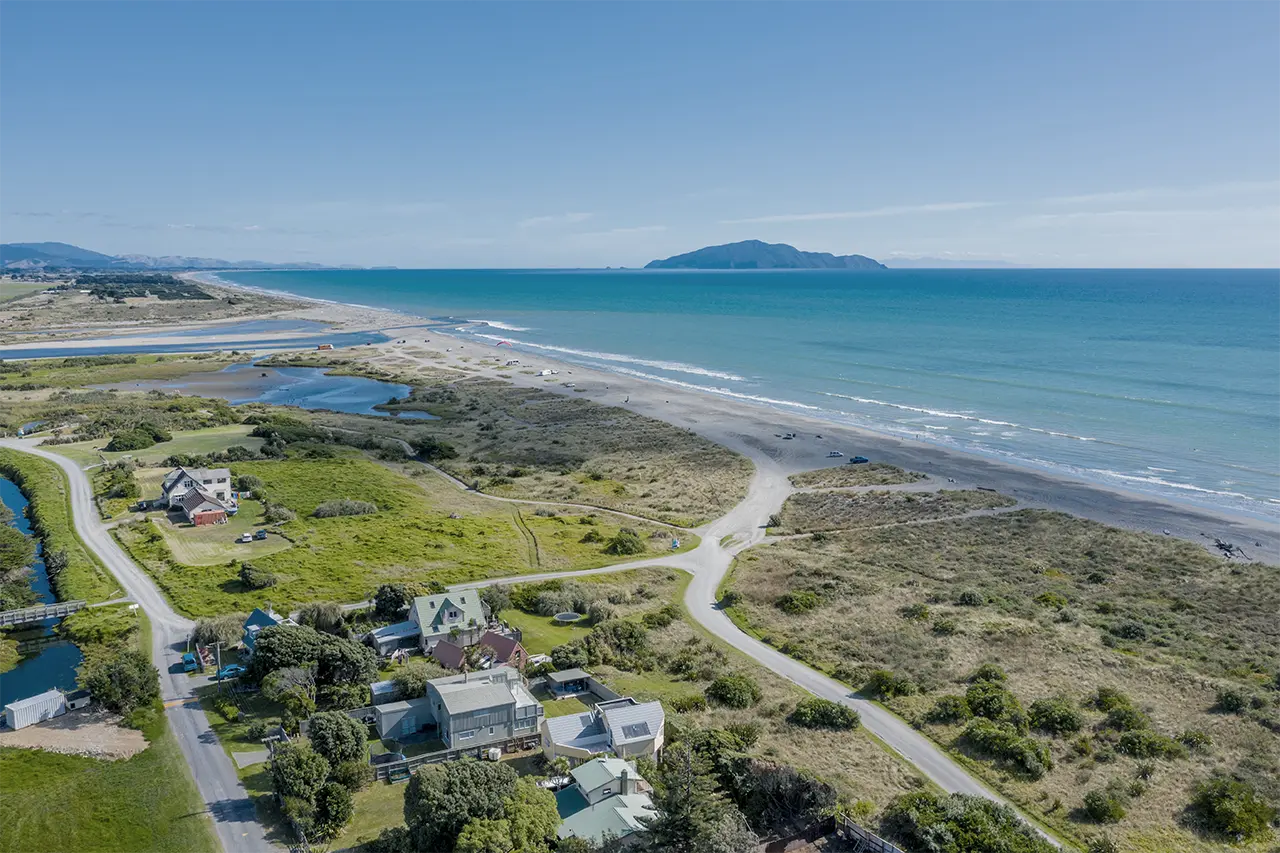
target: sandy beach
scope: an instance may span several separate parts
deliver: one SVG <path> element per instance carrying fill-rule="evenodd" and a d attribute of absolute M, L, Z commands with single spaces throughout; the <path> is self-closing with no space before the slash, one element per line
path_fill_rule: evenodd
<path fill-rule="evenodd" d="M 385 310 L 267 293 L 277 309 L 255 319 L 306 320 L 328 323 L 330 332 L 381 331 L 391 340 L 352 348 L 388 369 L 450 368 L 461 376 L 483 376 L 626 409 L 682 427 L 733 449 L 785 475 L 840 463 L 856 455 L 922 472 L 954 488 L 988 487 L 1017 498 L 1023 506 L 1056 510 L 1125 528 L 1181 537 L 1213 549 L 1215 538 L 1235 544 L 1250 558 L 1280 563 L 1280 527 L 1255 518 L 1221 513 L 1071 479 L 925 443 L 880 434 L 758 404 L 668 386 L 625 375 L 608 373 L 447 334 L 457 323 L 442 325 L 421 317 Z M 128 329 L 131 346 L 186 346 L 198 353 L 211 341 L 257 340 L 251 351 L 288 350 L 296 332 L 237 335 L 235 319 L 171 326 L 148 334 L 145 328 Z M 121 343 L 119 334 L 57 341 L 57 345 L 88 351 Z M 544 378 L 531 374 L 546 369 L 559 372 Z M 843 458 L 827 457 L 832 450 L 845 454 Z M 44 337 L 39 343 L 47 347 L 56 341 Z M 510 359 L 519 359 L 519 367 L 506 367 Z M 217 288 L 236 288 L 218 279 Z M 279 346 L 260 344 L 264 340 L 279 341 Z"/>

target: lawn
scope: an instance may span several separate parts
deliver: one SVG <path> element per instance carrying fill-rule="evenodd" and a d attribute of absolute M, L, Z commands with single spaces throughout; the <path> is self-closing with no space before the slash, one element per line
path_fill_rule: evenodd
<path fill-rule="evenodd" d="M 605 512 L 565 510 L 542 516 L 530 507 L 494 501 L 458 490 L 419 464 L 421 476 L 413 477 L 359 456 L 346 458 L 233 463 L 233 475 L 251 474 L 262 479 L 264 500 L 293 509 L 299 517 L 272 529 L 293 546 L 273 553 L 251 552 L 253 565 L 276 573 L 277 584 L 264 592 L 245 589 L 238 578 L 240 556 L 227 552 L 221 525 L 208 534 L 184 529 L 162 532 L 155 522 L 119 526 L 115 535 L 153 576 L 179 609 L 195 617 L 251 609 L 268 597 L 278 609 L 312 601 L 352 602 L 370 597 L 381 582 L 438 580 L 446 584 L 553 569 L 590 568 L 637 557 L 605 555 L 603 546 L 624 524 L 637 530 L 653 554 L 666 552 L 670 542 L 657 526 L 622 519 Z M 320 519 L 310 515 L 320 503 L 342 497 L 376 504 L 377 513 Z M 169 536 L 187 538 L 188 534 L 211 537 L 214 548 L 194 555 L 183 542 L 184 557 L 195 557 L 207 565 L 188 563 L 169 543 Z M 591 532 L 596 542 L 580 541 Z M 274 534 L 268 543 L 279 544 Z"/>
<path fill-rule="evenodd" d="M 266 526 L 261 502 L 253 500 L 242 500 L 239 505 L 239 511 L 224 524 L 197 526 L 187 524 L 178 513 L 152 513 L 150 520 L 161 533 L 175 560 L 185 565 L 198 566 L 224 565 L 229 561 L 256 561 L 260 558 L 290 548 L 290 542 L 278 533 L 270 532 L 267 539 L 243 543 L 235 541 L 244 533 L 252 533 Z"/>
<path fill-rule="evenodd" d="M 144 851 L 193 853 L 218 849 L 210 823 L 175 738 L 165 727 L 162 714 L 143 730 L 151 742 L 147 749 L 130 759 L 116 762 L 30 750 L 0 748 L 0 798 L 3 802 L 4 820 L 0 821 L 0 849 L 14 853 L 43 853 L 52 849 L 134 853 Z"/>
<path fill-rule="evenodd" d="M 522 644 L 530 654 L 548 654 L 554 647 L 586 635 L 591 631 L 586 618 L 575 623 L 565 624 L 558 623 L 551 617 L 511 609 L 502 612 L 502 619 L 522 631 Z"/>
<path fill-rule="evenodd" d="M 1186 541 L 1126 531 L 1056 513 L 1026 510 L 996 516 L 946 520 L 924 525 L 826 534 L 822 540 L 791 540 L 753 548 L 740 555 L 726 590 L 739 596 L 730 615 L 780 650 L 861 688 L 871 671 L 884 668 L 908 680 L 908 694 L 888 699 L 886 704 L 966 761 L 979 775 L 1059 832 L 1079 837 L 1097 830 L 1078 815 L 1084 792 L 1112 783 L 1128 785 L 1145 763 L 1142 795 L 1133 798 L 1127 817 L 1107 830 L 1124 849 L 1208 851 L 1220 846 L 1189 831 L 1177 820 L 1194 783 L 1221 769 L 1252 781 L 1274 798 L 1280 794 L 1280 740 L 1273 734 L 1280 722 L 1271 685 L 1280 644 L 1274 629 L 1280 606 L 1280 569 L 1259 564 L 1229 563 Z M 1050 750 L 1056 767 L 1037 780 L 970 753 L 960 735 L 963 726 L 937 723 L 928 715 L 940 695 L 966 693 L 968 675 L 983 662 L 997 662 L 1008 674 L 1007 687 L 1024 704 L 1061 694 L 1084 715 L 1083 738 L 1037 736 Z M 1149 716 L 1152 731 L 1169 736 L 1195 729 L 1211 735 L 1212 748 L 1181 759 L 1144 762 L 1119 753 L 1098 712 L 1080 706 L 1099 687 L 1119 687 Z M 1256 698 L 1261 705 L 1235 715 L 1214 710 L 1217 689 L 1230 686 Z"/>
<path fill-rule="evenodd" d="M 571 696 L 558 699 L 554 698 L 546 688 L 540 686 L 531 693 L 543 706 L 546 717 L 556 717 L 588 712 L 593 706 L 577 696 Z"/>
<path fill-rule="evenodd" d="M 74 460 L 84 468 L 104 461 L 113 462 L 123 459 L 131 459 L 143 465 L 158 465 L 171 455 L 203 455 L 226 450 L 229 446 L 238 445 L 256 452 L 264 443 L 263 439 L 250 436 L 251 426 L 235 424 L 173 433 L 173 439 L 143 450 L 124 452 L 107 452 L 99 450 L 109 442 L 109 437 L 59 445 L 52 445 L 48 449 Z M 156 497 L 144 488 L 143 497 Z"/>

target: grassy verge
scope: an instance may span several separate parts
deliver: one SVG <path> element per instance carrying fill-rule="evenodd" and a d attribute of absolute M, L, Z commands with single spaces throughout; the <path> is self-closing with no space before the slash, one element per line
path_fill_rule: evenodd
<path fill-rule="evenodd" d="M 118 585 L 76 535 L 73 527 L 69 484 L 64 473 L 54 463 L 29 454 L 0 447 L 0 472 L 17 484 L 29 502 L 28 514 L 35 534 L 42 539 L 46 555 L 66 552 L 67 566 L 51 578 L 60 600 L 85 599 L 92 602 L 110 599 L 121 593 Z"/>

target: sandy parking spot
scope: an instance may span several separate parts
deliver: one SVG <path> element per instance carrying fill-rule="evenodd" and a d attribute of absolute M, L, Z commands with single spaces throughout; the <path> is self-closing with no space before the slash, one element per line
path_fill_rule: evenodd
<path fill-rule="evenodd" d="M 147 741 L 140 731 L 121 727 L 121 716 L 103 711 L 74 711 L 49 721 L 14 731 L 7 729 L 0 731 L 0 746 L 19 748 L 42 749 L 46 751 L 114 760 L 129 758 L 147 748 Z"/>

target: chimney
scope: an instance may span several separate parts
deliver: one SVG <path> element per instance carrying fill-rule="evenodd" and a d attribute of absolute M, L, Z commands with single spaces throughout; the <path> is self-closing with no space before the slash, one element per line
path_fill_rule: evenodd
<path fill-rule="evenodd" d="M 634 782 L 630 775 L 629 768 L 624 767 L 621 775 L 620 788 L 620 794 L 625 795 L 635 794 L 634 786 Z"/>

